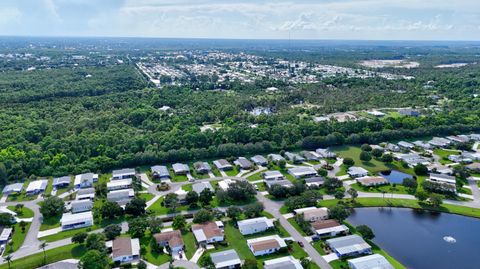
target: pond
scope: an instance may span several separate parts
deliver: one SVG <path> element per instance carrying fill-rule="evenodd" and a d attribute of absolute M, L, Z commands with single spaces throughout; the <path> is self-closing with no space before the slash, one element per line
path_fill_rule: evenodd
<path fill-rule="evenodd" d="M 403 183 L 403 179 L 406 178 L 413 178 L 413 176 L 409 174 L 405 173 L 396 170 L 392 170 L 390 171 L 385 171 L 380 173 L 381 176 L 389 181 L 390 183 L 401 184 Z"/>
<path fill-rule="evenodd" d="M 459 268 L 466 269 L 480 268 L 480 256 L 477 249 L 480 245 L 480 219 L 444 213 L 436 213 L 398 208 L 357 208 L 347 220 L 354 226 L 364 224 L 370 227 L 376 236 L 374 242 L 407 268 L 422 269 L 426 268 L 445 269 Z"/>

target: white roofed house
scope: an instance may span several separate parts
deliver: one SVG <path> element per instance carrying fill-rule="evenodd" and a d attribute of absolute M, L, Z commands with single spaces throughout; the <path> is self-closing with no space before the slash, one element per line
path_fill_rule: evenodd
<path fill-rule="evenodd" d="M 351 269 L 394 269 L 394 268 L 387 259 L 383 256 L 379 254 L 371 254 L 373 255 L 369 255 L 361 257 L 348 260 L 348 264 Z"/>
<path fill-rule="evenodd" d="M 206 189 L 210 189 L 213 193 L 214 191 L 214 189 L 210 183 L 211 182 L 200 182 L 192 185 L 192 191 L 193 191 L 199 194 L 204 190 Z"/>
<path fill-rule="evenodd" d="M 221 159 L 213 161 L 213 163 L 218 170 L 224 170 L 222 171 L 231 170 L 233 169 L 233 167 L 227 160 L 223 159 Z"/>
<path fill-rule="evenodd" d="M 207 162 L 203 162 L 199 161 L 200 162 L 195 162 L 193 165 L 194 168 L 197 173 L 204 174 L 211 172 L 211 167 Z"/>
<path fill-rule="evenodd" d="M 223 225 L 219 226 L 217 222 L 205 222 L 207 223 L 197 224 L 192 224 L 191 228 L 194 235 L 198 244 L 203 245 L 209 244 L 212 243 L 224 241 L 224 238 Z"/>
<path fill-rule="evenodd" d="M 211 259 L 216 269 L 227 269 L 240 268 L 241 266 L 241 261 L 237 253 L 234 249 L 224 251 L 216 252 L 210 254 Z"/>
<path fill-rule="evenodd" d="M 356 180 L 360 185 L 368 187 L 375 186 L 384 185 L 389 184 L 388 180 L 383 177 L 379 176 L 362 176 L 364 177 L 360 177 L 356 178 Z"/>
<path fill-rule="evenodd" d="M 218 187 L 224 191 L 227 191 L 230 185 L 230 184 L 234 183 L 234 181 L 230 179 L 226 178 L 228 179 L 223 180 L 218 182 Z"/>
<path fill-rule="evenodd" d="M 323 158 L 336 158 L 337 154 L 333 152 L 328 149 L 327 149 L 320 148 L 316 149 L 316 152 Z"/>
<path fill-rule="evenodd" d="M 336 253 L 338 257 L 342 257 L 355 256 L 366 254 L 371 254 L 372 252 L 371 246 L 363 240 L 363 238 L 357 235 L 348 235 L 350 236 L 345 236 L 326 240 L 327 245 Z"/>
<path fill-rule="evenodd" d="M 57 189 L 61 188 L 65 188 L 69 186 L 71 182 L 71 180 L 70 176 L 64 176 L 62 177 L 54 178 L 52 183 L 53 187 Z"/>
<path fill-rule="evenodd" d="M 366 176 L 368 175 L 368 170 L 365 169 L 361 167 L 360 167 L 353 166 L 348 168 L 347 172 L 350 176 L 354 178 Z"/>
<path fill-rule="evenodd" d="M 12 235 L 13 229 L 14 228 L 11 228 L 0 226 L 0 245 L 2 245 L 7 244 L 7 243 L 10 239 Z"/>
<path fill-rule="evenodd" d="M 431 164 L 431 161 L 428 159 L 415 153 L 411 153 L 413 154 L 401 154 L 397 157 L 407 163 L 409 167 L 413 167 L 417 165 L 418 164 L 422 164 L 427 166 Z"/>
<path fill-rule="evenodd" d="M 294 163 L 300 163 L 305 161 L 305 158 L 304 158 L 298 154 L 289 152 L 286 152 L 285 155 L 286 158 L 290 161 Z"/>
<path fill-rule="evenodd" d="M 133 189 L 123 189 L 121 190 L 117 190 L 111 191 L 107 193 L 107 200 L 113 202 L 115 202 L 121 206 L 123 206 L 127 204 L 134 196 L 135 194 Z"/>
<path fill-rule="evenodd" d="M 266 180 L 268 181 L 275 180 L 282 180 L 284 179 L 284 175 L 281 172 L 274 170 L 270 171 L 266 171 L 262 173 L 262 177 Z"/>
<path fill-rule="evenodd" d="M 139 260 L 140 256 L 140 243 L 138 238 L 122 237 L 118 237 L 113 240 L 106 242 L 107 248 L 111 248 L 112 253 L 111 255 L 113 262 L 122 263 L 130 263 L 134 261 Z"/>
<path fill-rule="evenodd" d="M 91 210 L 86 212 L 79 213 L 75 214 L 69 213 L 64 213 L 60 221 L 62 230 L 67 230 L 81 228 L 92 226 L 94 222 L 93 221 L 93 216 Z"/>
<path fill-rule="evenodd" d="M 93 200 L 95 196 L 95 192 L 94 188 L 84 188 L 86 189 L 81 189 L 77 191 L 76 199 L 78 200 L 82 200 L 87 199 Z"/>
<path fill-rule="evenodd" d="M 75 214 L 78 213 L 82 212 L 91 211 L 93 207 L 93 203 L 92 201 L 87 199 L 88 200 L 76 200 L 71 202 L 71 212 Z"/>
<path fill-rule="evenodd" d="M 316 221 L 312 223 L 312 229 L 318 236 L 323 237 L 329 237 L 341 235 L 341 234 L 345 235 L 349 232 L 349 228 L 345 225 L 339 223 L 335 220 L 331 219 L 325 219 L 327 220 L 322 220 Z"/>
<path fill-rule="evenodd" d="M 264 269 L 303 269 L 303 268 L 300 261 L 291 256 L 285 256 L 287 257 L 282 257 L 274 259 L 272 259 L 264 261 Z"/>
<path fill-rule="evenodd" d="M 254 256 L 258 256 L 270 254 L 274 253 L 278 251 L 282 248 L 287 247 L 287 245 L 284 240 L 277 235 L 270 235 L 272 236 L 267 236 L 258 238 L 250 239 L 247 240 L 247 244 L 249 248 L 252 252 Z"/>
<path fill-rule="evenodd" d="M 312 207 L 309 207 L 305 208 L 295 209 L 294 212 L 297 216 L 299 214 L 303 214 L 304 218 L 304 220 L 311 222 L 328 219 L 328 209 L 324 207 L 320 208 Z"/>
<path fill-rule="evenodd" d="M 393 152 L 398 152 L 400 151 L 400 147 L 397 145 L 391 143 L 387 143 L 385 146 L 385 150 L 386 149 Z"/>
<path fill-rule="evenodd" d="M 112 176 L 111 180 L 117 180 L 130 179 L 134 177 L 135 177 L 136 174 L 135 169 L 129 168 L 124 168 L 126 169 L 114 170 L 112 172 Z"/>
<path fill-rule="evenodd" d="M 274 162 L 276 162 L 276 163 L 280 161 L 285 160 L 285 158 L 278 154 L 270 154 L 266 156 L 269 157 L 267 158 Z"/>
<path fill-rule="evenodd" d="M 303 151 L 302 154 L 307 161 L 317 161 L 319 160 L 321 156 L 317 153 L 313 151 Z"/>
<path fill-rule="evenodd" d="M 110 191 L 115 190 L 128 189 L 132 187 L 132 178 L 128 178 L 126 179 L 114 180 L 107 183 L 107 189 Z"/>
<path fill-rule="evenodd" d="M 468 136 L 464 135 L 459 135 L 455 136 L 448 136 L 445 138 L 453 142 L 454 143 L 466 143 L 470 141 L 470 138 Z"/>
<path fill-rule="evenodd" d="M 166 180 L 171 178 L 167 167 L 165 166 L 155 165 L 157 166 L 152 166 L 151 169 L 152 177 L 153 179 Z"/>
<path fill-rule="evenodd" d="M 416 146 L 413 144 L 405 141 L 401 141 L 397 143 L 398 146 L 403 149 L 407 149 L 410 150 L 414 148 Z"/>
<path fill-rule="evenodd" d="M 434 147 L 445 147 L 451 144 L 453 142 L 445 138 L 437 137 L 433 137 L 428 143 Z"/>
<path fill-rule="evenodd" d="M 98 174 L 90 173 L 83 173 L 85 174 L 80 174 L 75 176 L 74 183 L 74 187 L 77 188 L 89 188 L 93 186 L 93 183 L 98 181 Z"/>
<path fill-rule="evenodd" d="M 41 193 L 45 191 L 47 187 L 48 183 L 48 180 L 44 179 L 39 179 L 41 180 L 38 180 L 30 182 L 25 191 L 27 195 L 33 195 Z"/>
<path fill-rule="evenodd" d="M 239 221 L 237 221 L 238 229 L 239 229 L 241 234 L 243 235 L 247 235 L 252 234 L 263 232 L 274 227 L 273 220 L 269 219 L 265 217 L 259 217 L 257 218 L 250 219 Z"/>
<path fill-rule="evenodd" d="M 190 171 L 188 165 L 180 163 L 176 163 L 172 165 L 172 169 L 173 169 L 175 175 L 184 175 L 189 173 Z"/>
<path fill-rule="evenodd" d="M 244 157 L 239 157 L 238 159 L 234 161 L 234 164 L 238 166 L 243 170 L 249 170 L 253 168 L 253 164 L 247 159 Z"/>
<path fill-rule="evenodd" d="M 425 180 L 435 183 L 435 186 L 439 189 L 443 191 L 449 192 L 456 193 L 456 180 L 454 176 L 451 176 L 443 174 L 439 174 L 431 173 L 428 179 Z"/>
<path fill-rule="evenodd" d="M 261 155 L 256 155 L 252 157 L 251 160 L 253 162 L 257 165 L 262 166 L 266 166 L 268 164 L 268 160 L 264 157 Z"/>
<path fill-rule="evenodd" d="M 288 188 L 295 186 L 289 180 L 283 179 L 281 180 L 269 180 L 265 182 L 266 184 L 269 188 L 273 186 L 274 185 L 279 185 Z"/>
<path fill-rule="evenodd" d="M 311 186 L 320 186 L 324 184 L 324 178 L 320 176 L 316 176 L 314 177 L 306 178 L 305 180 L 305 184 L 310 187 Z"/>
<path fill-rule="evenodd" d="M 418 147 L 424 149 L 430 149 L 433 147 L 427 142 L 425 142 L 418 140 L 419 141 L 415 141 L 411 143 Z"/>
<path fill-rule="evenodd" d="M 289 168 L 287 172 L 296 178 L 301 178 L 317 176 L 317 172 L 316 171 L 313 167 L 305 166 L 300 166 L 302 167 L 297 167 Z"/>
<path fill-rule="evenodd" d="M 2 193 L 7 195 L 13 193 L 20 193 L 23 189 L 24 183 L 14 183 L 12 184 L 8 184 L 10 185 L 5 186 L 2 192 Z"/>

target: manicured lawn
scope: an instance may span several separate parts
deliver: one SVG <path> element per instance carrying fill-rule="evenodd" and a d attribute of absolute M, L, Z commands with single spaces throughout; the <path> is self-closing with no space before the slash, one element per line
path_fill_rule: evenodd
<path fill-rule="evenodd" d="M 445 164 L 449 164 L 453 162 L 449 160 L 448 161 L 448 156 L 451 155 L 459 155 L 460 153 L 459 151 L 455 150 L 436 149 L 435 149 L 434 148 L 433 153 L 436 155 L 440 157 L 440 163 Z"/>
<path fill-rule="evenodd" d="M 15 210 L 15 206 L 8 206 L 7 208 L 12 211 L 16 212 L 18 218 L 32 218 L 34 216 L 34 212 L 30 209 L 24 206 L 20 212 L 18 212 Z"/>
<path fill-rule="evenodd" d="M 321 240 L 314 242 L 313 241 L 312 245 L 317 251 L 320 255 L 324 255 L 326 254 L 322 246 L 324 244 L 323 241 L 319 241 Z"/>
<path fill-rule="evenodd" d="M 236 176 L 239 172 L 238 168 L 235 165 L 232 170 L 228 170 L 224 172 L 229 176 Z"/>
<path fill-rule="evenodd" d="M 45 189 L 45 194 L 50 194 L 52 192 L 53 188 L 53 178 L 49 178 L 48 180 L 48 184 L 46 190 Z"/>
<path fill-rule="evenodd" d="M 151 211 L 153 214 L 154 215 L 163 215 L 171 213 L 166 207 L 162 206 L 162 203 L 164 199 L 164 197 L 161 197 L 147 209 L 147 211 Z M 181 206 L 176 209 L 176 213 L 177 212 L 185 211 L 189 209 L 188 206 L 184 205 L 186 206 Z"/>
<path fill-rule="evenodd" d="M 480 218 L 480 209 L 448 204 L 443 204 L 438 208 L 434 208 L 426 204 L 421 204 L 416 200 L 403 199 L 379 198 L 357 198 L 352 206 L 355 207 L 398 207 L 418 209 L 423 209 L 428 210 L 455 214 L 473 217 Z M 338 200 L 324 200 L 319 202 L 319 206 L 330 207 L 338 203 Z M 347 199 L 343 201 L 348 202 Z"/>
<path fill-rule="evenodd" d="M 212 164 L 214 163 L 210 163 L 211 168 L 212 166 L 212 171 L 216 178 L 217 177 L 221 177 L 221 174 L 217 168 Z"/>
<path fill-rule="evenodd" d="M 347 175 L 348 166 L 347 166 L 343 164 L 341 164 L 340 169 L 335 175 L 336 176 L 340 176 Z"/>
<path fill-rule="evenodd" d="M 192 185 L 194 184 L 187 184 L 182 186 L 182 190 L 189 192 L 192 191 Z"/>
<path fill-rule="evenodd" d="M 337 155 L 342 157 L 343 158 L 352 158 L 355 162 L 354 166 L 358 166 L 362 167 L 366 169 L 370 172 L 375 173 L 391 169 L 391 167 L 386 166 L 383 162 L 373 159 L 372 160 L 368 162 L 364 162 L 360 160 L 359 156 L 361 152 L 361 151 L 360 147 L 356 146 L 341 146 L 337 147 L 334 147 L 330 149 L 337 153 Z"/>
<path fill-rule="evenodd" d="M 388 193 L 403 194 L 414 194 L 414 191 L 412 191 L 408 188 L 407 188 L 402 185 L 398 185 L 398 183 L 395 187 L 391 184 L 373 187 L 366 187 L 362 186 L 357 183 L 350 185 L 353 189 L 364 192 L 368 192 L 381 193 L 383 190 L 388 196 Z"/>
<path fill-rule="evenodd" d="M 256 181 L 264 179 L 262 177 L 262 173 L 264 172 L 257 172 L 257 173 L 250 175 L 252 176 L 247 177 L 247 180 L 250 181 Z"/>
<path fill-rule="evenodd" d="M 23 243 L 30 227 L 31 223 L 27 222 L 25 227 L 25 231 L 23 232 L 21 228 L 19 223 L 15 224 L 14 227 L 14 231 L 11 240 L 12 243 L 13 241 L 13 245 L 9 246 L 11 245 L 7 244 L 6 247 L 4 254 L 2 255 L 5 256 L 19 249 Z"/>
<path fill-rule="evenodd" d="M 183 231 L 185 232 L 182 232 L 182 238 L 184 242 L 185 248 L 185 254 L 188 259 L 192 259 L 190 258 L 193 256 L 197 249 L 195 239 L 193 233 L 189 231 L 187 232 Z"/>
<path fill-rule="evenodd" d="M 288 221 L 302 236 L 308 236 L 305 233 L 300 227 L 295 220 L 295 218 L 289 218 Z"/>
<path fill-rule="evenodd" d="M 26 195 L 25 191 L 20 192 L 22 193 L 13 193 L 7 196 L 7 202 L 15 202 L 28 201 L 33 200 L 37 198 L 37 195 Z M 29 184 L 29 181 L 25 181 L 24 185 L 23 186 L 23 190 L 25 190 Z"/>
<path fill-rule="evenodd" d="M 154 198 L 155 196 L 153 194 L 149 193 L 141 193 L 140 195 L 139 193 L 139 197 L 143 199 L 147 202 Z"/>
<path fill-rule="evenodd" d="M 75 244 L 70 244 L 64 246 L 46 251 L 46 260 L 47 264 L 53 263 L 59 261 L 73 258 L 78 259 L 83 256 L 86 252 L 86 247 Z M 41 252 L 16 260 L 11 263 L 11 269 L 34 269 L 42 266 L 43 264 L 44 254 Z M 5 269 L 9 268 L 7 263 L 3 263 L 5 264 L 0 265 L 0 269 Z"/>
<path fill-rule="evenodd" d="M 44 218 L 42 223 L 40 227 L 40 231 L 43 231 L 48 230 L 54 228 L 60 227 L 61 223 L 60 224 L 61 215 L 53 217 L 45 218 Z"/>
<path fill-rule="evenodd" d="M 151 235 L 147 235 L 140 239 L 140 243 L 142 247 L 144 250 L 143 254 L 141 255 L 143 259 L 155 265 L 160 265 L 169 262 L 171 258 L 171 256 L 167 254 L 163 253 L 156 253 L 152 251 L 151 245 L 150 243 L 153 237 L 149 236 Z"/>

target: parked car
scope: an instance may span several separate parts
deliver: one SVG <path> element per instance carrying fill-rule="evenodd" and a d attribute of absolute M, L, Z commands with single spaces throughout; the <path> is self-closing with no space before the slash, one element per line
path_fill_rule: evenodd
<path fill-rule="evenodd" d="M 299 241 L 297 242 L 300 246 L 301 247 L 303 248 L 304 246 L 303 242 Z"/>

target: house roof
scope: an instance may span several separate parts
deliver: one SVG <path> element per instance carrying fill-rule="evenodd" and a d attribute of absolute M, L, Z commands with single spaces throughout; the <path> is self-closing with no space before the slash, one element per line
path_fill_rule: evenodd
<path fill-rule="evenodd" d="M 205 222 L 207 223 L 197 224 L 192 224 L 192 230 L 194 234 L 199 242 L 204 241 L 210 239 L 214 237 L 218 237 L 223 236 L 223 232 L 218 226 L 215 222 Z"/>
<path fill-rule="evenodd" d="M 268 181 L 266 182 L 269 187 L 273 186 L 274 185 L 280 185 L 286 187 L 293 187 L 293 184 L 288 180 L 284 179 L 282 180 Z"/>
<path fill-rule="evenodd" d="M 15 183 L 8 185 L 3 189 L 3 193 L 12 192 L 21 192 L 23 188 L 24 183 Z"/>
<path fill-rule="evenodd" d="M 358 182 L 363 185 L 370 185 L 375 184 L 373 185 L 382 184 L 387 184 L 388 182 L 388 180 L 380 176 L 367 176 L 363 177 L 360 177 L 356 179 L 357 181 Z"/>
<path fill-rule="evenodd" d="M 196 193 L 200 194 L 203 190 L 208 188 L 209 189 L 213 192 L 214 190 L 210 182 L 200 182 L 192 185 L 192 191 L 196 192 Z"/>
<path fill-rule="evenodd" d="M 45 190 L 48 184 L 48 180 L 44 179 L 42 180 L 38 180 L 30 182 L 26 189 L 26 192 L 34 191 L 39 190 Z"/>
<path fill-rule="evenodd" d="M 112 257 L 115 258 L 123 256 L 128 256 L 139 255 L 139 241 L 137 237 L 133 239 L 129 237 L 118 237 L 112 241 Z"/>
<path fill-rule="evenodd" d="M 282 155 L 276 154 L 270 154 L 266 157 L 268 157 L 274 161 L 284 160 L 284 157 L 280 156 Z"/>
<path fill-rule="evenodd" d="M 322 220 L 316 221 L 311 224 L 314 229 L 316 230 L 328 228 L 339 226 L 341 225 L 337 222 L 338 221 L 331 219 L 327 219 L 329 220 Z"/>
<path fill-rule="evenodd" d="M 181 163 L 176 163 L 172 165 L 173 170 L 176 172 L 189 172 L 190 170 L 188 166 L 188 165 Z"/>
<path fill-rule="evenodd" d="M 210 255 L 211 259 L 215 266 L 215 268 L 224 268 L 239 264 L 241 263 L 241 261 L 237 253 L 234 249 L 230 249 L 230 250 L 212 253 Z"/>
<path fill-rule="evenodd" d="M 93 194 L 95 193 L 95 189 L 93 188 L 84 188 L 86 189 L 82 189 L 78 190 L 77 195 L 77 196 L 80 195 L 86 195 Z"/>
<path fill-rule="evenodd" d="M 269 249 L 286 247 L 286 244 L 284 240 L 277 235 L 270 235 L 272 236 L 268 236 L 257 238 L 247 240 L 247 244 L 256 252 L 257 251 L 267 250 Z"/>
<path fill-rule="evenodd" d="M 74 200 L 76 201 L 72 201 L 71 204 L 72 208 L 77 206 L 81 207 L 84 206 L 92 206 L 93 204 L 93 202 L 89 200 Z"/>
<path fill-rule="evenodd" d="M 177 247 L 185 245 L 184 244 L 181 234 L 182 233 L 178 230 L 174 230 L 172 231 L 154 234 L 154 238 L 156 239 L 157 243 L 166 242 L 168 242 L 168 245 L 172 248 Z"/>
<path fill-rule="evenodd" d="M 430 180 L 443 182 L 451 184 L 456 184 L 456 180 L 454 176 L 451 176 L 443 174 L 439 174 L 431 173 L 429 177 L 430 179 Z"/>
<path fill-rule="evenodd" d="M 124 186 L 131 186 L 132 184 L 132 178 L 128 178 L 126 179 L 114 180 L 107 183 L 107 188 L 112 188 Z"/>
<path fill-rule="evenodd" d="M 237 224 L 239 229 L 248 228 L 256 229 L 258 230 L 267 229 L 274 226 L 273 221 L 265 217 L 257 217 L 259 218 L 245 219 L 247 220 L 237 221 Z"/>
<path fill-rule="evenodd" d="M 352 175 L 356 175 L 367 174 L 368 172 L 367 170 L 361 167 L 353 166 L 349 168 L 348 169 L 348 174 Z"/>
<path fill-rule="evenodd" d="M 211 169 L 210 165 L 206 162 L 204 162 L 198 161 L 200 162 L 195 162 L 193 165 L 196 170 L 211 170 Z"/>
<path fill-rule="evenodd" d="M 256 163 L 258 164 L 267 163 L 268 161 L 264 156 L 260 155 L 256 155 L 252 157 L 251 160 Z"/>
<path fill-rule="evenodd" d="M 243 157 L 239 157 L 235 162 L 235 163 L 243 168 L 247 168 L 252 167 L 252 163 L 247 159 Z"/>
<path fill-rule="evenodd" d="M 233 167 L 232 166 L 226 159 L 218 159 L 220 160 L 216 160 L 213 162 L 217 168 Z"/>
<path fill-rule="evenodd" d="M 296 176 L 298 176 L 313 175 L 311 174 L 315 175 L 317 174 L 316 170 L 311 167 L 310 167 L 304 166 L 306 167 L 299 167 L 289 168 L 288 171 L 291 175 Z"/>
<path fill-rule="evenodd" d="M 342 255 L 360 251 L 371 248 L 371 246 L 366 243 L 363 239 L 363 238 L 357 235 L 350 235 L 348 236 L 340 237 L 326 240 L 327 244 L 337 252 Z"/>
<path fill-rule="evenodd" d="M 264 268 L 267 269 L 303 269 L 300 262 L 296 259 L 291 256 L 285 256 L 287 257 L 275 258 L 277 259 L 266 260 L 264 263 Z"/>
<path fill-rule="evenodd" d="M 125 169 L 113 170 L 112 173 L 112 177 L 120 177 L 124 176 L 135 175 L 135 169 L 129 168 L 123 168 Z"/>
<path fill-rule="evenodd" d="M 316 177 L 312 177 L 308 178 L 305 179 L 305 183 L 323 183 L 325 179 L 323 178 L 325 177 L 317 176 Z"/>
<path fill-rule="evenodd" d="M 87 211 L 87 212 L 78 213 L 74 214 L 68 213 L 63 214 L 61 219 L 60 221 L 63 226 L 77 223 L 80 221 L 87 220 L 92 220 L 93 222 L 93 216 L 91 211 Z"/>
<path fill-rule="evenodd" d="M 306 207 L 308 208 L 303 208 L 294 210 L 295 213 L 298 214 L 304 214 L 304 218 L 307 219 L 316 218 L 318 217 L 323 218 L 328 216 L 328 209 L 326 208 Z"/>
<path fill-rule="evenodd" d="M 353 266 L 357 269 L 393 269 L 394 267 L 390 264 L 386 258 L 378 254 L 372 254 L 374 255 L 370 255 L 352 259 L 348 260 L 350 267 L 354 267 Z"/>
<path fill-rule="evenodd" d="M 263 172 L 264 178 L 276 178 L 283 177 L 283 174 L 281 172 L 274 170 L 269 170 L 271 171 L 267 171 Z"/>
<path fill-rule="evenodd" d="M 117 190 L 111 191 L 107 193 L 107 200 L 117 199 L 126 198 L 130 197 L 134 195 L 134 190 L 132 189 L 123 189 L 121 190 Z"/>
<path fill-rule="evenodd" d="M 71 180 L 70 176 L 62 176 L 64 177 L 55 178 L 53 179 L 53 183 L 52 185 L 54 186 L 62 184 L 67 184 L 69 185 L 71 181 Z"/>
<path fill-rule="evenodd" d="M 160 176 L 170 176 L 169 172 L 167 167 L 165 166 L 155 165 L 157 166 L 152 166 L 151 169 L 152 173 L 154 173 Z"/>

